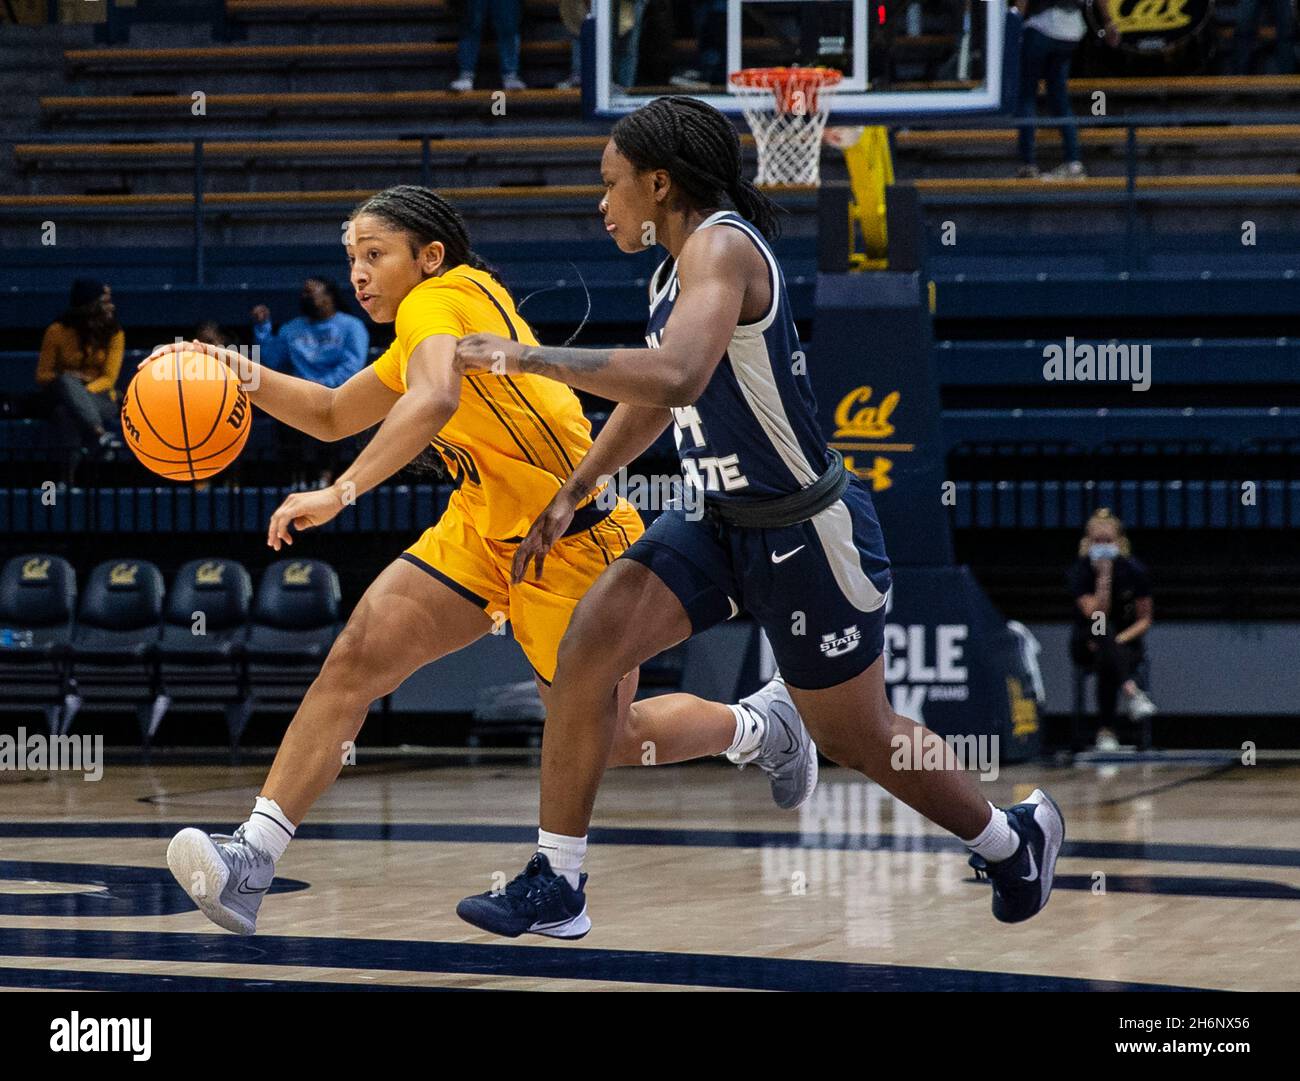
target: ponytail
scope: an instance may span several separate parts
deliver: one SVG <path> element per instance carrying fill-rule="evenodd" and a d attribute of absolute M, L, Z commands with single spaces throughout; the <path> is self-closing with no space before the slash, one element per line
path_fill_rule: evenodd
<path fill-rule="evenodd" d="M 728 191 L 731 200 L 738 213 L 752 223 L 767 239 L 771 240 L 780 235 L 780 225 L 777 215 L 780 207 L 767 197 L 749 180 L 741 178 Z"/>

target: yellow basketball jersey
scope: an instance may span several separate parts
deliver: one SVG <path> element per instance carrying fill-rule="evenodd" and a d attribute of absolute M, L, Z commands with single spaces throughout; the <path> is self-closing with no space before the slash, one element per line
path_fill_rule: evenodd
<path fill-rule="evenodd" d="M 497 540 L 522 537 L 592 445 L 590 426 L 573 391 L 561 383 L 531 374 L 506 375 L 474 374 L 463 377 L 459 408 L 432 441 L 459 485 L 452 501 L 484 537 Z M 416 286 L 400 303 L 396 318 L 396 341 L 373 365 L 375 373 L 390 390 L 405 393 L 408 359 L 421 342 L 433 335 L 461 336 L 479 332 L 493 333 L 533 345 L 538 344 L 529 326 L 517 313 L 508 291 L 487 273 L 462 264 Z"/>

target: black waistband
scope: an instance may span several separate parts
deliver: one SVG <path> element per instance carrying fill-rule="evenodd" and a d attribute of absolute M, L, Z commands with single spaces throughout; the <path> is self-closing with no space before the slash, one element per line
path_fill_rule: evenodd
<path fill-rule="evenodd" d="M 705 516 L 716 522 L 732 526 L 752 528 L 780 528 L 808 520 L 838 501 L 849 484 L 851 475 L 844 467 L 842 456 L 835 449 L 829 449 L 831 463 L 825 472 L 811 485 L 795 493 L 770 499 L 717 501 L 705 499 Z"/>
<path fill-rule="evenodd" d="M 603 499 L 598 497 L 576 510 L 569 526 L 561 536 L 566 537 L 588 530 L 607 518 L 612 512 L 614 506 L 602 506 Z M 515 536 L 510 538 L 506 538 L 500 543 L 520 543 L 524 538 L 520 536 Z"/>

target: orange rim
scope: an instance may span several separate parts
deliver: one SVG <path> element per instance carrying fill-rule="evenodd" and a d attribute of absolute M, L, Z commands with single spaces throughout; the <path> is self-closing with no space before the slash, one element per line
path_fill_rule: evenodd
<path fill-rule="evenodd" d="M 748 90 L 771 90 L 779 112 L 791 112 L 795 93 L 803 92 L 805 96 L 805 106 L 810 109 L 816 108 L 817 92 L 835 87 L 843 78 L 842 72 L 832 68 L 816 66 L 812 67 L 768 67 L 743 69 L 730 74 L 729 81 L 732 88 Z"/>

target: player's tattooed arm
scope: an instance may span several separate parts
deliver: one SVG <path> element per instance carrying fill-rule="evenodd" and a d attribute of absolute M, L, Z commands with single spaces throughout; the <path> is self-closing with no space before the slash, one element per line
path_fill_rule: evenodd
<path fill-rule="evenodd" d="M 475 334 L 461 338 L 456 346 L 455 364 L 461 374 L 539 374 L 611 400 L 639 405 L 662 407 L 690 404 L 693 385 L 687 385 L 684 358 L 671 351 L 644 349 L 585 349 L 533 346 L 487 334 Z"/>
<path fill-rule="evenodd" d="M 545 376 L 563 381 L 562 376 L 567 373 L 597 372 L 607 367 L 612 361 L 615 349 L 582 349 L 559 347 L 527 346 L 520 352 L 519 367 L 521 371 Z"/>

